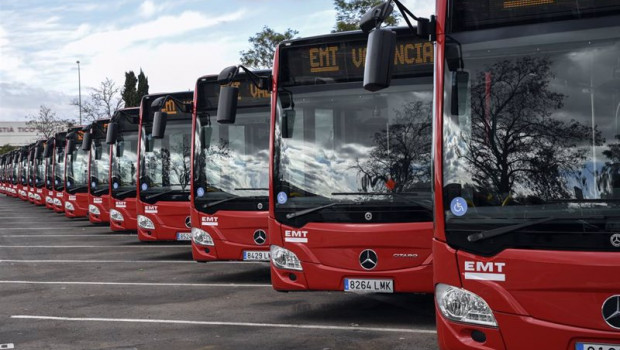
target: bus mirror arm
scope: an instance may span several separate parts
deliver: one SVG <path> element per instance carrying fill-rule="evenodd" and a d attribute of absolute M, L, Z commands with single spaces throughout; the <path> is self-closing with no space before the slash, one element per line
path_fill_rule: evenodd
<path fill-rule="evenodd" d="M 239 88 L 236 86 L 232 86 L 231 84 L 239 72 L 242 68 L 251 82 L 259 89 L 269 91 L 270 87 L 272 84 L 272 78 L 270 77 L 259 76 L 244 66 L 242 65 L 228 67 L 222 70 L 218 76 L 217 82 L 220 84 L 220 92 L 218 101 L 217 122 L 223 124 L 234 124 L 236 118 L 237 104 L 239 93 Z"/>
<path fill-rule="evenodd" d="M 408 26 L 419 37 L 432 41 L 436 41 L 436 17 L 432 14 L 429 19 L 427 18 L 417 17 L 398 0 L 389 0 L 374 7 L 361 18 L 360 23 L 360 29 L 365 33 L 370 33 L 373 29 L 377 30 L 393 11 L 392 1 L 397 6 Z M 413 26 L 409 18 L 409 17 L 413 18 L 417 23 L 416 27 Z"/>

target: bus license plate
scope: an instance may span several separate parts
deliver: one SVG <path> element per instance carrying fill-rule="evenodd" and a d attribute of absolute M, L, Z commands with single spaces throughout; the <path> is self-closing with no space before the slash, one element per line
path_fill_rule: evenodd
<path fill-rule="evenodd" d="M 345 278 L 344 283 L 344 292 L 355 292 L 378 293 L 393 293 L 394 289 L 393 280 L 389 279 L 351 279 Z"/>
<path fill-rule="evenodd" d="M 270 261 L 270 252 L 268 251 L 244 251 L 243 254 L 243 260 L 246 261 Z"/>
<path fill-rule="evenodd" d="M 611 344 L 591 343 L 577 343 L 576 346 L 576 350 L 620 350 L 620 344 Z"/>
<path fill-rule="evenodd" d="M 191 239 L 191 233 L 187 232 L 178 232 L 177 235 L 177 241 L 190 241 Z"/>

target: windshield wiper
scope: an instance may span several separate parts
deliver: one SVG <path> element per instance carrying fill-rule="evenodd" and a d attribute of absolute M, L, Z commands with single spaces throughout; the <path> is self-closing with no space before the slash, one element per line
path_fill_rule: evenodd
<path fill-rule="evenodd" d="M 432 211 L 432 204 L 428 204 L 409 198 L 404 194 L 413 194 L 417 192 L 398 192 L 400 193 L 389 192 L 383 193 L 385 192 L 335 192 L 330 195 L 358 195 L 381 196 L 392 196 L 404 199 L 409 202 L 419 206 L 425 209 Z"/>
<path fill-rule="evenodd" d="M 105 193 L 109 191 L 109 188 L 107 187 L 102 189 L 97 190 L 93 190 L 92 193 L 93 195 L 98 196 Z"/>
<path fill-rule="evenodd" d="M 179 190 L 167 190 L 169 191 L 164 191 L 153 194 L 145 197 L 145 199 L 150 200 L 164 195 L 176 192 L 178 192 L 178 194 L 182 194 L 187 193 L 189 194 L 189 191 Z"/>
<path fill-rule="evenodd" d="M 132 189 L 132 190 L 123 191 L 123 192 L 114 193 L 115 196 L 123 196 L 130 193 L 135 192 L 137 192 L 136 189 Z"/>
<path fill-rule="evenodd" d="M 345 204 L 349 205 L 353 204 L 358 205 L 362 203 L 360 202 L 333 202 L 328 204 L 316 207 L 306 209 L 286 214 L 286 219 L 290 219 L 308 214 L 328 208 L 333 206 L 340 205 L 345 205 Z"/>
<path fill-rule="evenodd" d="M 547 217 L 536 220 L 530 221 L 524 223 L 506 226 L 484 231 L 467 236 L 467 240 L 470 242 L 474 242 L 485 239 L 494 237 L 515 231 L 527 227 L 539 224 L 558 219 L 557 217 Z"/>
<path fill-rule="evenodd" d="M 76 191 L 74 192 L 80 191 L 86 189 L 88 189 L 88 186 L 79 186 L 81 187 L 70 188 L 66 191 Z"/>

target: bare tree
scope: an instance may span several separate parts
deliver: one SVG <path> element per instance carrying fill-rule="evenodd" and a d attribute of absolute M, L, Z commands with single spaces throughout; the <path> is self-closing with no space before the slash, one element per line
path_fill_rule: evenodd
<path fill-rule="evenodd" d="M 112 80 L 107 78 L 96 88 L 91 88 L 89 98 L 82 102 L 82 113 L 85 117 L 82 123 L 87 124 L 102 118 L 111 118 L 115 111 L 123 107 L 124 103 L 121 94 L 121 88 Z M 71 105 L 79 106 L 78 100 L 73 100 Z"/>
<path fill-rule="evenodd" d="M 55 112 L 45 105 L 41 105 L 38 114 L 34 115 L 27 115 L 26 117 L 28 126 L 35 128 L 38 136 L 47 139 L 51 138 L 55 133 L 66 130 L 73 124 L 70 120 L 57 117 Z"/>

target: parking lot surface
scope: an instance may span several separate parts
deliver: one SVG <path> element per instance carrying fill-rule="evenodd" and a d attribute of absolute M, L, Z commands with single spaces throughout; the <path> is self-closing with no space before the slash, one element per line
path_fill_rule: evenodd
<path fill-rule="evenodd" d="M 339 292 L 313 292 L 279 293 L 270 287 L 269 265 L 265 263 L 214 262 L 203 264 L 193 262 L 189 245 L 176 243 L 140 243 L 134 233 L 111 232 L 107 226 L 94 226 L 85 219 L 69 219 L 44 208 L 0 195 L 0 348 L 11 346 L 15 349 L 419 349 L 437 349 L 432 295 L 412 294 L 381 295 L 377 294 L 364 295 Z"/>

